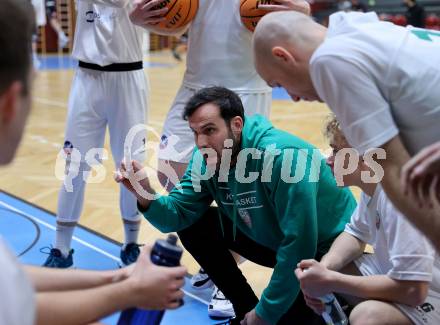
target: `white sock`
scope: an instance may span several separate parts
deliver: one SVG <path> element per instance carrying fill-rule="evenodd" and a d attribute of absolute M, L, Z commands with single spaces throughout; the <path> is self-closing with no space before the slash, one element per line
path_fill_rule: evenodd
<path fill-rule="evenodd" d="M 66 33 L 65 35 L 64 31 L 61 31 L 58 33 L 58 37 L 61 38 L 67 38 Z"/>
<path fill-rule="evenodd" d="M 122 249 L 125 249 L 126 245 L 132 243 L 137 243 L 139 231 L 140 230 L 141 220 L 137 221 L 131 221 L 123 219 L 124 228 L 125 240 Z"/>
<path fill-rule="evenodd" d="M 56 237 L 55 248 L 59 249 L 64 257 L 67 257 L 70 251 L 73 234 L 76 224 L 68 225 L 58 224 L 57 222 L 56 231 Z"/>

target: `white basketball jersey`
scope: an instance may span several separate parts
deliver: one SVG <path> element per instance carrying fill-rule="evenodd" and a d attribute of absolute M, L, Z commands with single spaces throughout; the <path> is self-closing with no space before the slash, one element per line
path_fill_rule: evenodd
<path fill-rule="evenodd" d="M 77 2 L 77 18 L 76 29 L 73 52 L 73 57 L 79 60 L 104 66 L 114 63 L 128 63 L 142 61 L 143 57 L 142 50 L 142 36 L 143 30 L 130 22 L 129 15 L 132 5 L 128 5 L 122 8 L 92 3 L 81 0 Z"/>
<path fill-rule="evenodd" d="M 252 47 L 252 33 L 245 28 L 241 21 L 239 9 L 240 0 L 199 0 L 199 7 L 198 12 L 189 29 L 189 42 L 187 60 L 187 68 L 183 82 L 185 86 L 197 89 L 213 85 L 224 86 L 239 92 L 267 92 L 271 90 L 257 73 L 254 66 Z"/>

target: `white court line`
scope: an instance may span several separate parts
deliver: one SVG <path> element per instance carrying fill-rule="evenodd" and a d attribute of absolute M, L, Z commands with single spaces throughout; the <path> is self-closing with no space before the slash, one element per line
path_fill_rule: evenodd
<path fill-rule="evenodd" d="M 36 217 L 30 215 L 0 200 L 0 205 L 12 211 L 22 214 L 40 224 L 56 232 L 56 227 L 55 227 Z M 73 236 L 73 240 L 74 240 L 91 249 L 119 263 L 121 263 L 120 259 L 105 251 L 97 247 L 82 240 L 75 236 Z M 182 290 L 187 296 L 200 302 L 206 305 L 209 305 L 209 302 L 202 299 L 182 289 Z"/>
<path fill-rule="evenodd" d="M 57 101 L 44 98 L 38 97 L 34 97 L 33 100 L 41 104 L 45 104 L 50 106 L 54 106 L 63 108 L 67 108 L 67 103 L 61 101 Z"/>

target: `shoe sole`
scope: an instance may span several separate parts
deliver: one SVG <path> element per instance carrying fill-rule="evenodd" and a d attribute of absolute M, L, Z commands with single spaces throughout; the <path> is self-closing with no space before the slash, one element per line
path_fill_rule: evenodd
<path fill-rule="evenodd" d="M 227 318 L 231 318 L 235 317 L 235 312 L 233 311 L 224 311 L 212 310 L 208 310 L 208 314 L 210 317 Z"/>

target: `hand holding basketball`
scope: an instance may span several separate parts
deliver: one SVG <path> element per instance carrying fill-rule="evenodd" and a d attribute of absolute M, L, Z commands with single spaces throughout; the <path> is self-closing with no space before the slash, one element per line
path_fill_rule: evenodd
<path fill-rule="evenodd" d="M 240 0 L 240 11 L 241 19 L 246 28 L 253 32 L 260 19 L 265 15 L 273 11 L 293 10 L 296 11 L 301 12 L 307 15 L 310 15 L 310 6 L 307 1 L 303 0 Z"/>
<path fill-rule="evenodd" d="M 166 7 L 158 9 L 157 6 L 163 0 L 136 0 L 134 10 L 130 14 L 130 19 L 133 24 L 143 27 L 150 25 L 152 26 L 157 23 L 163 22 L 165 19 L 165 15 L 168 11 L 168 8 Z"/>
<path fill-rule="evenodd" d="M 130 18 L 133 23 L 142 27 L 151 28 L 157 28 L 167 30 L 178 30 L 187 25 L 190 21 L 194 19 L 197 13 L 199 0 L 137 0 L 138 2 L 135 8 L 130 15 Z"/>

